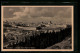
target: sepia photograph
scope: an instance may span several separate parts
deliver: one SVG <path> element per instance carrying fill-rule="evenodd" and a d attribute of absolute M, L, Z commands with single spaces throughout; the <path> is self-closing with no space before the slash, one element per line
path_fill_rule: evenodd
<path fill-rule="evenodd" d="M 73 31 L 74 33 L 73 26 L 74 28 L 73 23 L 74 25 L 73 21 L 74 23 L 73 19 L 74 21 L 73 12 L 74 14 L 73 10 L 73 6 L 1 6 L 1 50 L 4 51 L 73 51 L 74 49 L 74 38 Z"/>

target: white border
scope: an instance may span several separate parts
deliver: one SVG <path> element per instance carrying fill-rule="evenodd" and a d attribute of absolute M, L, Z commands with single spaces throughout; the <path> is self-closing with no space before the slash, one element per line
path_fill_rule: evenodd
<path fill-rule="evenodd" d="M 73 6 L 1 6 L 1 51 L 73 51 L 74 49 L 74 34 L 73 36 L 74 28 L 73 30 L 74 26 L 74 23 L 73 12 L 74 14 L 73 9 L 74 11 Z M 72 20 L 71 18 L 72 22 L 72 49 L 3 49 L 3 8 L 5 7 L 72 7 Z"/>

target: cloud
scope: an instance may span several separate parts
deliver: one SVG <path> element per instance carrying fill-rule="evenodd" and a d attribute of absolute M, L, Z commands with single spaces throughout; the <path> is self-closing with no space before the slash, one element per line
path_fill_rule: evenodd
<path fill-rule="evenodd" d="M 44 22 L 49 21 L 50 21 L 50 20 L 56 23 L 59 22 L 57 23 L 61 22 L 65 23 L 63 22 L 71 22 L 71 8 L 69 7 L 19 7 L 17 10 L 19 11 L 16 11 L 16 8 L 15 11 L 11 14 L 13 15 L 15 15 L 7 20 L 13 20 L 19 22 L 19 21 L 30 22 L 37 22 L 46 21 Z M 21 10 L 18 10 L 19 8 Z M 13 9 L 8 9 L 11 10 Z M 68 21 L 65 21 L 66 20 Z"/>
<path fill-rule="evenodd" d="M 9 11 L 14 11 L 14 9 L 10 8 Z"/>
<path fill-rule="evenodd" d="M 19 8 L 23 10 L 22 11 L 18 11 L 17 13 L 17 11 L 12 14 L 14 15 L 13 18 L 23 18 L 27 17 L 25 18 L 34 17 L 32 18 L 38 17 L 42 17 L 40 16 L 47 17 L 52 17 L 59 16 L 57 17 L 61 16 L 60 17 L 68 18 L 69 17 L 70 19 L 71 15 L 71 8 L 69 7 L 64 7 L 66 8 L 62 7 L 61 8 L 59 7 L 54 7 L 56 8 L 51 7 L 47 8 L 49 7 L 27 7 L 23 8 Z M 10 8 L 10 10 L 11 10 L 11 9 Z"/>

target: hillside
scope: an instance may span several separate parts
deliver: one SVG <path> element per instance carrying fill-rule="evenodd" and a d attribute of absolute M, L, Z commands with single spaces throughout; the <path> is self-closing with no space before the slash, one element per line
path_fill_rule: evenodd
<path fill-rule="evenodd" d="M 72 45 L 71 38 L 72 37 L 66 37 L 64 40 L 51 46 L 46 48 L 47 49 L 71 49 L 72 47 L 71 43 Z"/>

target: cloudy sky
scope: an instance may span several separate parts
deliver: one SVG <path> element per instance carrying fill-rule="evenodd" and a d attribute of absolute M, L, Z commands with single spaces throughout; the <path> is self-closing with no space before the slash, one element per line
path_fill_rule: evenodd
<path fill-rule="evenodd" d="M 3 10 L 3 14 L 4 20 L 12 21 L 19 22 L 30 23 L 34 22 L 33 23 L 43 22 L 41 21 L 46 22 L 52 21 L 54 23 L 62 23 L 66 24 L 66 23 L 70 24 L 71 23 L 72 13 L 72 8 L 70 7 L 4 7 Z"/>

